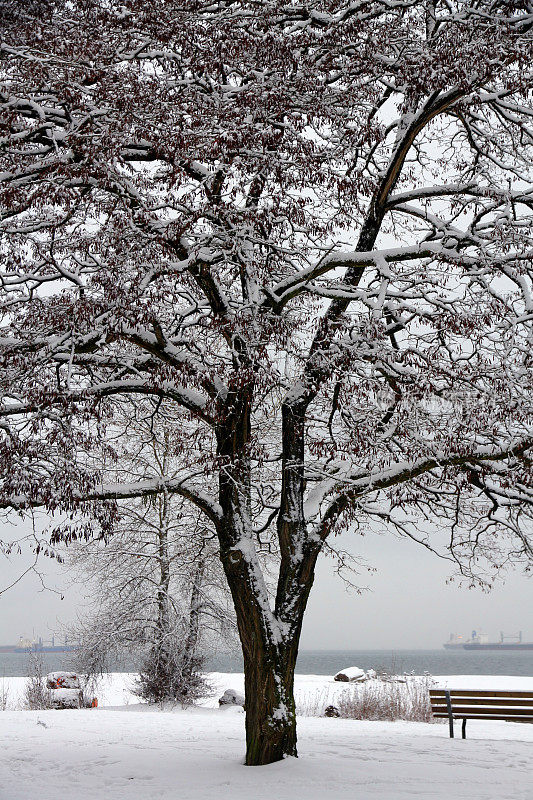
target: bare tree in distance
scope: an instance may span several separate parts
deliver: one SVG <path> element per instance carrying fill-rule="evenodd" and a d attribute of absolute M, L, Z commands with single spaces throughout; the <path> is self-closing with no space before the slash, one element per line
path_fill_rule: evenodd
<path fill-rule="evenodd" d="M 1 507 L 23 512 L 37 506 L 95 517 L 104 530 L 113 525 L 117 501 L 167 492 L 181 497 L 201 511 L 218 535 L 221 560 L 234 602 L 245 665 L 247 758 L 248 765 L 265 764 L 297 753 L 293 679 L 301 627 L 318 557 L 338 530 L 389 529 L 434 548 L 423 530 L 427 519 L 450 535 L 445 554 L 468 579 L 485 560 L 494 570 L 511 560 L 531 564 L 532 453 L 532 81 L 533 3 L 489 0 L 385 0 L 323 3 L 176 2 L 35 2 L 23 10 L 6 3 L 2 59 L 2 306 Z M 141 474 L 123 482 L 99 467 L 117 409 L 131 397 L 153 398 L 159 410 L 172 412 L 179 474 L 163 480 Z M 269 546 L 278 559 L 278 579 L 272 596 L 264 577 L 260 553 Z"/>
<path fill-rule="evenodd" d="M 69 541 L 68 547 L 59 549 L 75 582 L 87 588 L 88 605 L 69 633 L 79 643 L 74 662 L 77 669 L 90 677 L 106 671 L 112 661 L 126 657 L 141 673 L 139 695 L 152 702 L 171 700 L 189 703 L 205 695 L 209 688 L 201 673 L 206 657 L 217 648 L 235 646 L 235 626 L 219 556 L 217 534 L 208 528 L 195 509 L 178 496 L 164 491 L 158 494 L 121 502 L 111 536 L 91 538 L 80 536 L 77 525 L 60 526 L 53 536 Z M 113 460 L 105 469 L 113 470 L 115 479 L 125 481 L 133 474 L 158 477 L 163 481 L 174 476 L 172 421 L 159 412 L 155 431 L 152 402 L 126 403 L 121 417 L 116 414 L 106 440 L 113 443 Z"/>
<path fill-rule="evenodd" d="M 162 494 L 145 499 L 137 499 L 119 507 L 120 517 L 107 541 L 97 538 L 69 545 L 66 551 L 60 548 L 73 582 L 85 586 L 87 597 L 80 619 L 70 627 L 69 638 L 78 644 L 74 658 L 74 667 L 89 678 L 109 670 L 110 664 L 125 659 L 142 674 L 139 695 L 152 702 L 177 701 L 188 704 L 208 693 L 208 685 L 201 675 L 207 657 L 217 650 L 235 647 L 235 627 L 218 555 L 209 531 L 190 515 L 176 513 L 175 497 Z"/>

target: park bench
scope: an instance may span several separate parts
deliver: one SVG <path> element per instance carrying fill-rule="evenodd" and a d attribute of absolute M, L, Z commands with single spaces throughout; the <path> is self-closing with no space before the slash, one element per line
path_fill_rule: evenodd
<path fill-rule="evenodd" d="M 533 723 L 533 692 L 521 691 L 458 690 L 432 689 L 429 693 L 433 716 L 437 718 L 447 718 L 449 722 L 450 738 L 454 738 L 454 719 L 462 719 L 462 738 L 466 739 L 466 719 L 496 720 Z"/>

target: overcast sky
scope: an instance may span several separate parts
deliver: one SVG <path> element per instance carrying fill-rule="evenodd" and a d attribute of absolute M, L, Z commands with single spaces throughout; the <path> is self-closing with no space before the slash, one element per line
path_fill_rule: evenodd
<path fill-rule="evenodd" d="M 472 629 L 487 633 L 491 640 L 498 640 L 500 630 L 512 635 L 522 629 L 525 639 L 533 641 L 533 580 L 518 572 L 511 573 L 489 595 L 478 589 L 459 588 L 455 583 L 449 584 L 450 566 L 416 544 L 387 535 L 368 534 L 364 537 L 346 534 L 339 543 L 367 561 L 377 572 L 361 571 L 357 580 L 360 585 L 369 588 L 361 594 L 347 590 L 336 574 L 332 560 L 323 558 L 319 566 L 304 625 L 301 645 L 303 649 L 365 649 L 438 648 L 454 632 L 470 635 Z M 15 643 L 20 636 L 42 636 L 45 640 L 74 618 L 86 602 L 86 588 L 74 583 L 63 566 L 42 558 L 40 565 L 48 588 L 44 588 L 35 574 L 27 574 L 15 587 L 0 595 L 0 644 Z M 0 589 L 12 582 L 30 562 L 26 554 L 0 558 Z M 4 524 L 0 529 L 0 539 L 8 539 L 25 530 L 20 524 L 17 529 Z M 51 589 L 64 593 L 63 598 Z"/>

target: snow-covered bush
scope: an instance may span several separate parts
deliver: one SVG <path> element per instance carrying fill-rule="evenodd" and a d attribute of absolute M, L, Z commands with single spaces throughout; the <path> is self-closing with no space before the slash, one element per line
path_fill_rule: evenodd
<path fill-rule="evenodd" d="M 7 710 L 9 701 L 9 686 L 5 683 L 5 679 L 3 678 L 0 684 L 0 710 L 4 711 Z"/>
<path fill-rule="evenodd" d="M 140 672 L 135 692 L 138 696 L 151 703 L 174 702 L 179 702 L 183 705 L 189 705 L 210 694 L 211 689 L 201 672 L 204 665 L 204 657 L 197 655 L 190 656 L 176 642 L 174 646 L 154 647 L 146 659 Z"/>
<path fill-rule="evenodd" d="M 334 706 L 340 717 L 367 720 L 387 720 L 432 721 L 428 690 L 433 684 L 430 676 L 417 677 L 411 676 L 396 678 L 390 677 L 381 679 L 369 679 L 363 682 L 351 683 L 342 689 L 338 684 L 298 696 L 297 712 L 298 716 L 329 716 L 325 710 Z"/>

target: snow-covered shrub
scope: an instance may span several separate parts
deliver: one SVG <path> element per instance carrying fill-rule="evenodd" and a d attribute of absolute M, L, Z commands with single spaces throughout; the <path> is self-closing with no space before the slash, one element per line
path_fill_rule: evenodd
<path fill-rule="evenodd" d="M 201 672 L 204 665 L 204 657 L 197 655 L 189 656 L 177 644 L 176 646 L 154 647 L 146 659 L 140 672 L 135 692 L 138 696 L 151 703 L 172 702 L 179 702 L 183 705 L 190 705 L 197 700 L 210 694 L 211 689 Z"/>
<path fill-rule="evenodd" d="M 322 689 L 301 691 L 296 694 L 296 712 L 297 716 L 310 717 L 316 717 L 323 716 L 325 708 L 330 704 L 335 701 L 335 695 L 331 696 L 331 692 L 329 686 Z"/>
<path fill-rule="evenodd" d="M 333 706 L 339 710 L 339 717 L 369 720 L 393 720 L 400 719 L 418 721 L 432 721 L 428 690 L 432 685 L 432 680 L 429 676 L 417 677 L 412 676 L 397 678 L 391 676 L 383 679 L 369 679 L 364 682 L 350 683 L 342 688 L 336 683 L 315 691 L 299 693 L 297 704 L 297 716 L 324 716 L 328 707 Z"/>

